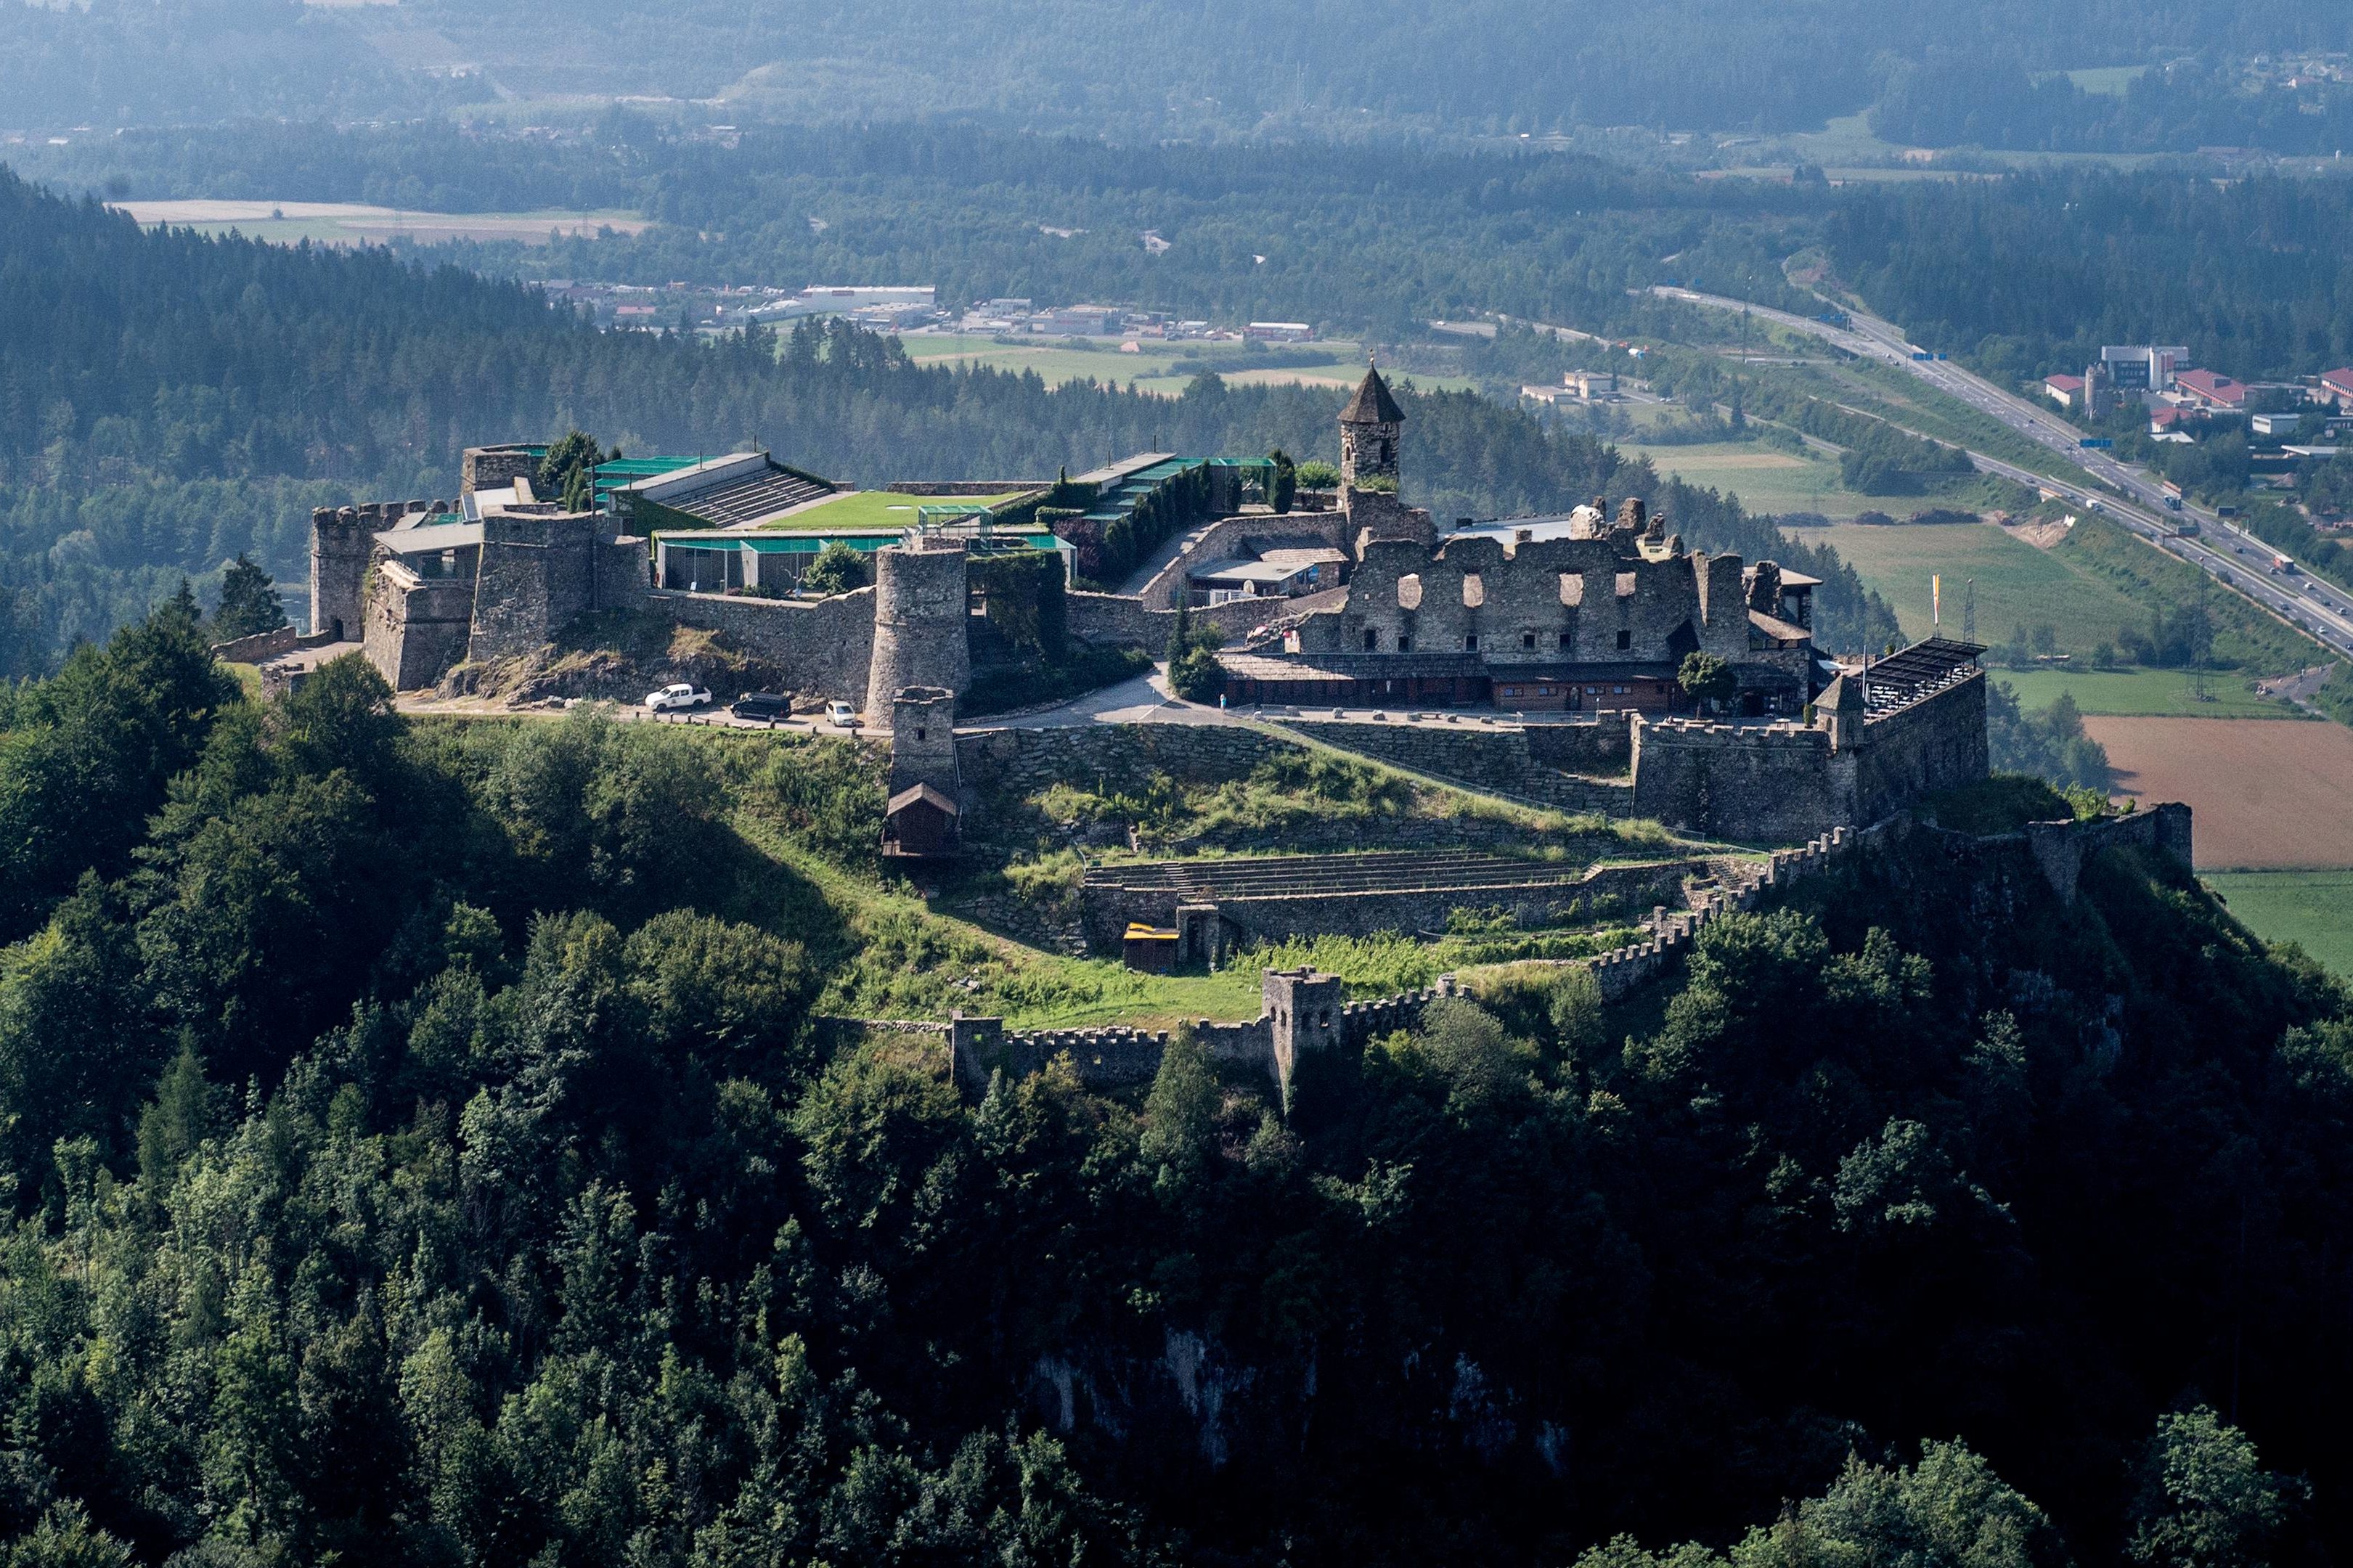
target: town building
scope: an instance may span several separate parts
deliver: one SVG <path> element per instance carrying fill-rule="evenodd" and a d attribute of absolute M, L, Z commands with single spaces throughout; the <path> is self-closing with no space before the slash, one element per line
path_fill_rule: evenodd
<path fill-rule="evenodd" d="M 2181 405 L 2210 415 L 2243 413 L 2250 391 L 2247 384 L 2223 374 L 2199 369 L 2182 369 L 2175 374 L 2171 393 Z"/>

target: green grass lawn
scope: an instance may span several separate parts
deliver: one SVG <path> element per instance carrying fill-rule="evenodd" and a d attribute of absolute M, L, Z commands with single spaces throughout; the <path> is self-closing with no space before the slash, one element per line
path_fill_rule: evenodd
<path fill-rule="evenodd" d="M 2228 901 L 2232 913 L 2267 942 L 2297 942 L 2306 952 L 2339 975 L 2353 980 L 2353 870 L 2201 873 L 2201 880 Z"/>
<path fill-rule="evenodd" d="M 2050 551 L 2039 550 L 1989 524 L 1905 524 L 1876 526 L 1848 524 L 1800 531 L 1807 542 L 1829 543 L 1894 608 L 1907 637 L 1925 637 L 1931 630 L 1931 577 L 1943 575 L 1943 630 L 1959 635 L 1968 586 L 1973 579 L 1978 641 L 1990 643 L 2008 637 L 2014 626 L 2058 627 L 2060 647 L 2084 657 L 2097 641 L 2112 639 L 2120 625 L 2145 626 L 2149 613 L 2100 576 Z"/>
<path fill-rule="evenodd" d="M 1992 678 L 2011 686 L 2022 705 L 2030 710 L 2046 707 L 2063 691 L 2071 694 L 2083 712 L 2094 715 L 2301 719 L 2308 716 L 2292 704 L 2262 698 L 2252 689 L 2249 678 L 2236 671 L 2210 674 L 2207 680 L 2209 701 L 2197 701 L 2188 670 L 2132 668 L 2112 671 L 2040 668 L 2029 670 L 1997 669 Z"/>
<path fill-rule="evenodd" d="M 769 526 L 778 529 L 797 531 L 859 531 L 913 527 L 918 520 L 917 509 L 925 504 L 992 504 L 1027 492 L 1010 491 L 987 496 L 923 497 L 881 490 L 855 491 L 785 517 Z"/>

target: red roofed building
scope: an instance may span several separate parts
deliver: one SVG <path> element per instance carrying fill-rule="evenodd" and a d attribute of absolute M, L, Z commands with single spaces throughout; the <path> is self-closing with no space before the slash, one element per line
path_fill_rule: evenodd
<path fill-rule="evenodd" d="M 2054 374 L 2044 378 L 2043 386 L 2046 396 L 2063 408 L 2073 408 L 2080 399 L 2084 384 L 2084 377 L 2066 374 Z"/>
<path fill-rule="evenodd" d="M 2235 412 L 2243 410 L 2249 390 L 2246 384 L 2225 374 L 2201 370 L 2181 370 L 2175 374 L 2175 390 L 2195 406 L 2213 412 Z"/>
<path fill-rule="evenodd" d="M 2353 408 L 2353 366 L 2324 373 L 2319 378 L 2316 395 L 2322 401 L 2332 401 L 2341 409 Z"/>

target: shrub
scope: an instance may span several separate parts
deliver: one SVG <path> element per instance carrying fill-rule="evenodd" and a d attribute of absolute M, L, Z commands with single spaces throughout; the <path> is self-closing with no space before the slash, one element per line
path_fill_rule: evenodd
<path fill-rule="evenodd" d="M 834 540 L 824 546 L 802 576 L 803 587 L 827 597 L 869 585 L 872 580 L 872 563 L 843 541 Z"/>

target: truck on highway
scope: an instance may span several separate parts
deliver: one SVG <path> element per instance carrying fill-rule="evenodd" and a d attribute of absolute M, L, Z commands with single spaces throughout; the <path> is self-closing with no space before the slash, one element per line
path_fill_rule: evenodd
<path fill-rule="evenodd" d="M 2184 504 L 2182 499 L 2178 496 L 2168 496 L 2165 500 L 2165 505 L 2170 511 L 2179 512 L 2183 511 Z"/>
<path fill-rule="evenodd" d="M 2288 556 L 2274 552 L 2272 557 L 2272 569 L 2276 573 L 2292 575 L 2297 574 L 2299 569 L 2295 562 Z"/>

